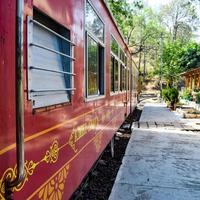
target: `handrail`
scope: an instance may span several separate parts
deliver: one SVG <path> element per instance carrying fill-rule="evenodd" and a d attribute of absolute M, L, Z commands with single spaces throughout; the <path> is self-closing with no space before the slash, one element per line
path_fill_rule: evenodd
<path fill-rule="evenodd" d="M 50 72 L 54 73 L 65 74 L 73 76 L 77 75 L 76 74 L 64 71 L 57 70 L 53 70 L 40 67 L 32 66 L 28 67 L 31 69 L 43 71 Z"/>
<path fill-rule="evenodd" d="M 17 0 L 16 3 L 16 146 L 17 166 L 16 177 L 14 180 L 6 179 L 5 182 L 5 196 L 6 200 L 13 200 L 12 193 L 13 192 L 12 188 L 15 187 L 21 183 L 24 179 L 25 174 L 24 165 L 24 113 L 23 92 L 23 32 L 23 19 L 24 12 L 23 14 L 24 6 L 24 0 Z"/>
<path fill-rule="evenodd" d="M 63 91 L 73 91 L 77 89 L 75 88 L 60 88 L 62 89 L 57 88 L 59 89 L 31 89 L 30 91 L 31 93 L 42 92 L 50 92 Z"/>
<path fill-rule="evenodd" d="M 74 61 L 75 61 L 75 58 L 72 57 L 68 55 L 53 49 L 47 47 L 40 44 L 38 44 L 33 42 L 29 44 L 31 45 L 29 46 L 34 46 L 48 51 L 54 53 L 68 58 Z"/>

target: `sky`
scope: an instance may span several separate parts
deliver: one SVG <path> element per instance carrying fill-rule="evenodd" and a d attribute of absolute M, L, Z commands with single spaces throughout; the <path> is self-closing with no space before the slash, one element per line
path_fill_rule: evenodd
<path fill-rule="evenodd" d="M 170 2 L 172 0 L 144 0 L 145 6 L 148 6 L 152 8 L 152 9 L 159 10 L 159 7 L 166 4 Z M 131 3 L 134 1 L 132 0 L 127 0 Z"/>
<path fill-rule="evenodd" d="M 170 2 L 172 0 L 145 0 L 145 4 L 153 9 L 158 10 L 159 10 L 159 7 L 166 4 Z"/>

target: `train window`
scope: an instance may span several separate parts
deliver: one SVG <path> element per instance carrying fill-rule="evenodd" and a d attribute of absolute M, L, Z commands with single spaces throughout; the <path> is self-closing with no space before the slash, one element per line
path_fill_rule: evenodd
<path fill-rule="evenodd" d="M 86 96 L 90 98 L 90 97 L 101 96 L 99 95 L 104 95 L 104 25 L 92 7 L 87 0 L 86 5 L 86 21 L 85 19 L 86 27 L 86 86 L 87 84 L 86 92 Z"/>
<path fill-rule="evenodd" d="M 110 92 L 114 92 L 113 93 L 118 91 L 119 83 L 119 70 L 118 63 L 117 59 L 113 56 L 111 56 L 110 71 Z"/>
<path fill-rule="evenodd" d="M 122 64 L 120 64 L 120 91 L 124 91 L 126 88 L 126 69 L 124 65 Z"/>
<path fill-rule="evenodd" d="M 85 18 L 86 17 L 85 21 L 87 30 L 88 31 L 92 33 L 94 35 L 102 42 L 104 42 L 104 25 L 103 23 L 92 7 L 87 1 L 86 4 L 86 14 Z"/>
<path fill-rule="evenodd" d="M 127 88 L 127 67 L 125 68 L 124 66 L 124 71 L 123 84 L 123 90 L 126 90 Z"/>
<path fill-rule="evenodd" d="M 125 66 L 128 66 L 128 60 L 126 54 L 125 57 Z"/>
<path fill-rule="evenodd" d="M 110 79 L 110 92 L 119 92 L 117 91 L 122 90 L 121 82 L 122 78 L 121 63 L 119 57 L 119 46 L 117 42 L 111 34 L 111 37 L 111 53 L 111 57 L 110 74 L 111 72 Z"/>
<path fill-rule="evenodd" d="M 73 70 L 73 48 L 74 44 L 70 40 L 70 31 L 64 27 L 57 23 L 47 16 L 42 14 L 36 10 L 34 10 L 33 18 L 29 18 L 28 23 L 28 81 L 29 99 L 32 100 L 33 108 L 37 108 L 44 107 L 72 101 L 71 100 L 71 95 L 74 90 L 73 85 L 73 79 L 74 75 Z"/>
<path fill-rule="evenodd" d="M 98 95 L 98 62 L 98 45 L 94 40 L 89 37 L 88 38 L 88 94 L 91 95 Z"/>
<path fill-rule="evenodd" d="M 117 56 L 118 56 L 118 52 L 119 48 L 118 44 L 114 38 L 113 37 L 112 35 L 111 37 L 111 49 L 112 53 L 113 53 Z"/>
<path fill-rule="evenodd" d="M 110 70 L 110 90 L 111 92 L 115 92 L 114 87 L 114 65 L 115 59 L 112 55 L 111 57 Z"/>
<path fill-rule="evenodd" d="M 118 62 L 115 58 L 114 63 L 114 90 L 115 92 L 118 91 L 119 83 L 119 67 Z"/>
<path fill-rule="evenodd" d="M 130 72 L 128 68 L 127 70 L 127 89 L 129 92 L 130 88 Z"/>
<path fill-rule="evenodd" d="M 125 55 L 122 49 L 120 49 L 120 59 L 124 64 L 125 62 Z"/>
<path fill-rule="evenodd" d="M 123 68 L 124 68 L 122 64 L 120 64 L 120 91 L 124 90 L 123 89 Z"/>

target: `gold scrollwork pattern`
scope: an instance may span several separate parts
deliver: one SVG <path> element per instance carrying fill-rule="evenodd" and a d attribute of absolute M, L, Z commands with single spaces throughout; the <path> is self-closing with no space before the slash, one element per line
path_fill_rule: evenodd
<path fill-rule="evenodd" d="M 25 161 L 25 176 L 23 182 L 16 187 L 15 186 L 14 191 L 20 191 L 24 186 L 27 181 L 28 181 L 29 177 L 33 175 L 34 171 L 38 165 L 39 163 L 40 162 L 35 163 L 35 162 L 31 160 L 32 161 Z M 16 165 L 15 167 L 15 177 L 16 175 Z"/>
<path fill-rule="evenodd" d="M 3 197 L 5 193 L 5 183 L 4 181 L 8 179 L 12 181 L 13 180 L 14 180 L 16 176 L 15 173 L 14 169 L 10 168 L 8 168 L 4 173 L 2 177 L 1 176 L 0 185 L 0 196 L 2 196 L 2 199 L 6 199 Z"/>
<path fill-rule="evenodd" d="M 12 189 L 14 190 L 12 191 L 19 191 L 23 188 L 25 184 L 28 180 L 29 176 L 31 176 L 33 174 L 34 170 L 39 163 L 35 163 L 32 161 L 26 161 L 25 164 L 25 176 L 23 182 L 16 187 Z M 5 171 L 0 181 L 0 185 L 1 189 L 0 192 L 0 196 L 4 196 L 5 192 L 5 185 L 4 181 L 7 180 L 13 181 L 16 177 L 17 171 L 16 165 L 14 168 L 10 168 Z"/>
<path fill-rule="evenodd" d="M 66 181 L 69 169 L 69 164 L 68 164 L 55 176 L 40 190 L 38 194 L 39 200 L 62 200 L 63 195 L 64 191 L 64 189 L 65 181 Z"/>
<path fill-rule="evenodd" d="M 0 200 L 5 200 L 5 199 L 0 192 Z"/>
<path fill-rule="evenodd" d="M 25 171 L 25 176 L 23 182 L 20 183 L 17 187 L 13 188 L 13 191 L 20 191 L 24 186 L 27 181 L 28 181 L 29 177 L 33 175 L 34 171 L 38 165 L 42 162 L 51 163 L 55 163 L 58 159 L 59 149 L 57 140 L 55 140 L 52 145 L 51 145 L 49 150 L 47 150 L 45 155 L 42 160 L 38 162 L 30 161 L 25 161 L 25 167 L 24 165 Z M 7 180 L 7 179 L 12 181 L 13 180 L 16 178 L 17 170 L 17 166 L 13 167 L 15 168 L 8 168 L 4 173 L 0 180 L 0 197 L 5 195 L 5 186 L 4 181 Z M 0 200 L 3 199 L 5 198 L 0 198 Z"/>
<path fill-rule="evenodd" d="M 89 121 L 88 121 L 81 125 L 76 128 L 74 128 L 70 136 L 68 143 L 74 152 L 76 153 L 79 150 L 76 147 L 76 143 L 82 138 L 89 132 L 92 130 L 93 130 L 98 126 L 99 122 L 99 121 L 98 117 L 95 117 L 95 118 Z"/>
<path fill-rule="evenodd" d="M 75 153 L 79 152 L 76 146 L 78 141 L 82 138 L 89 132 L 98 128 L 100 119 L 96 116 L 91 120 L 86 122 L 78 127 L 74 128 L 66 144 L 59 146 L 58 140 L 54 140 L 53 142 L 42 158 L 42 159 L 35 163 L 33 160 L 25 162 L 25 177 L 22 183 L 13 189 L 13 191 L 20 191 L 24 186 L 26 182 L 28 182 L 30 176 L 34 175 L 34 172 L 39 165 L 44 162 L 48 164 L 52 164 L 56 163 L 59 157 L 59 153 L 62 148 L 68 145 L 72 148 Z M 47 199 L 56 200 L 61 200 L 63 195 L 64 189 L 64 185 L 66 181 L 69 169 L 69 163 L 56 175 L 41 189 L 37 195 L 40 200 L 49 200 Z M 16 177 L 16 165 L 14 168 L 10 168 L 5 171 L 0 180 L 0 200 L 5 200 L 4 196 L 5 192 L 5 188 L 4 181 L 7 179 L 14 180 Z M 96 152 L 99 153 L 101 148 L 102 142 L 102 133 L 96 135 L 93 141 L 95 146 Z M 109 113 L 103 113 L 102 117 L 105 121 L 109 119 L 111 114 Z"/>
<path fill-rule="evenodd" d="M 59 152 L 59 147 L 58 142 L 59 141 L 55 140 L 52 145 L 51 145 L 49 150 L 47 150 L 45 155 L 43 159 L 43 161 L 45 161 L 47 163 L 54 163 L 58 160 Z"/>

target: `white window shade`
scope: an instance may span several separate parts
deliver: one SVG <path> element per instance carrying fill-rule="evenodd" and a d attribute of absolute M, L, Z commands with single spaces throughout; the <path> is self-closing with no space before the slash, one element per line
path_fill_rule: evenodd
<path fill-rule="evenodd" d="M 57 24 L 53 26 L 55 30 L 51 29 L 51 24 L 49 28 L 45 23 L 52 23 L 47 20 L 43 23 L 34 20 L 30 18 L 28 21 L 28 82 L 29 98 L 32 102 L 33 108 L 37 108 L 49 106 L 67 102 L 70 102 L 72 91 L 74 90 L 73 85 L 73 63 L 72 52 L 73 44 L 69 40 L 69 38 L 63 36 L 58 32 L 55 31 L 60 29 Z"/>

